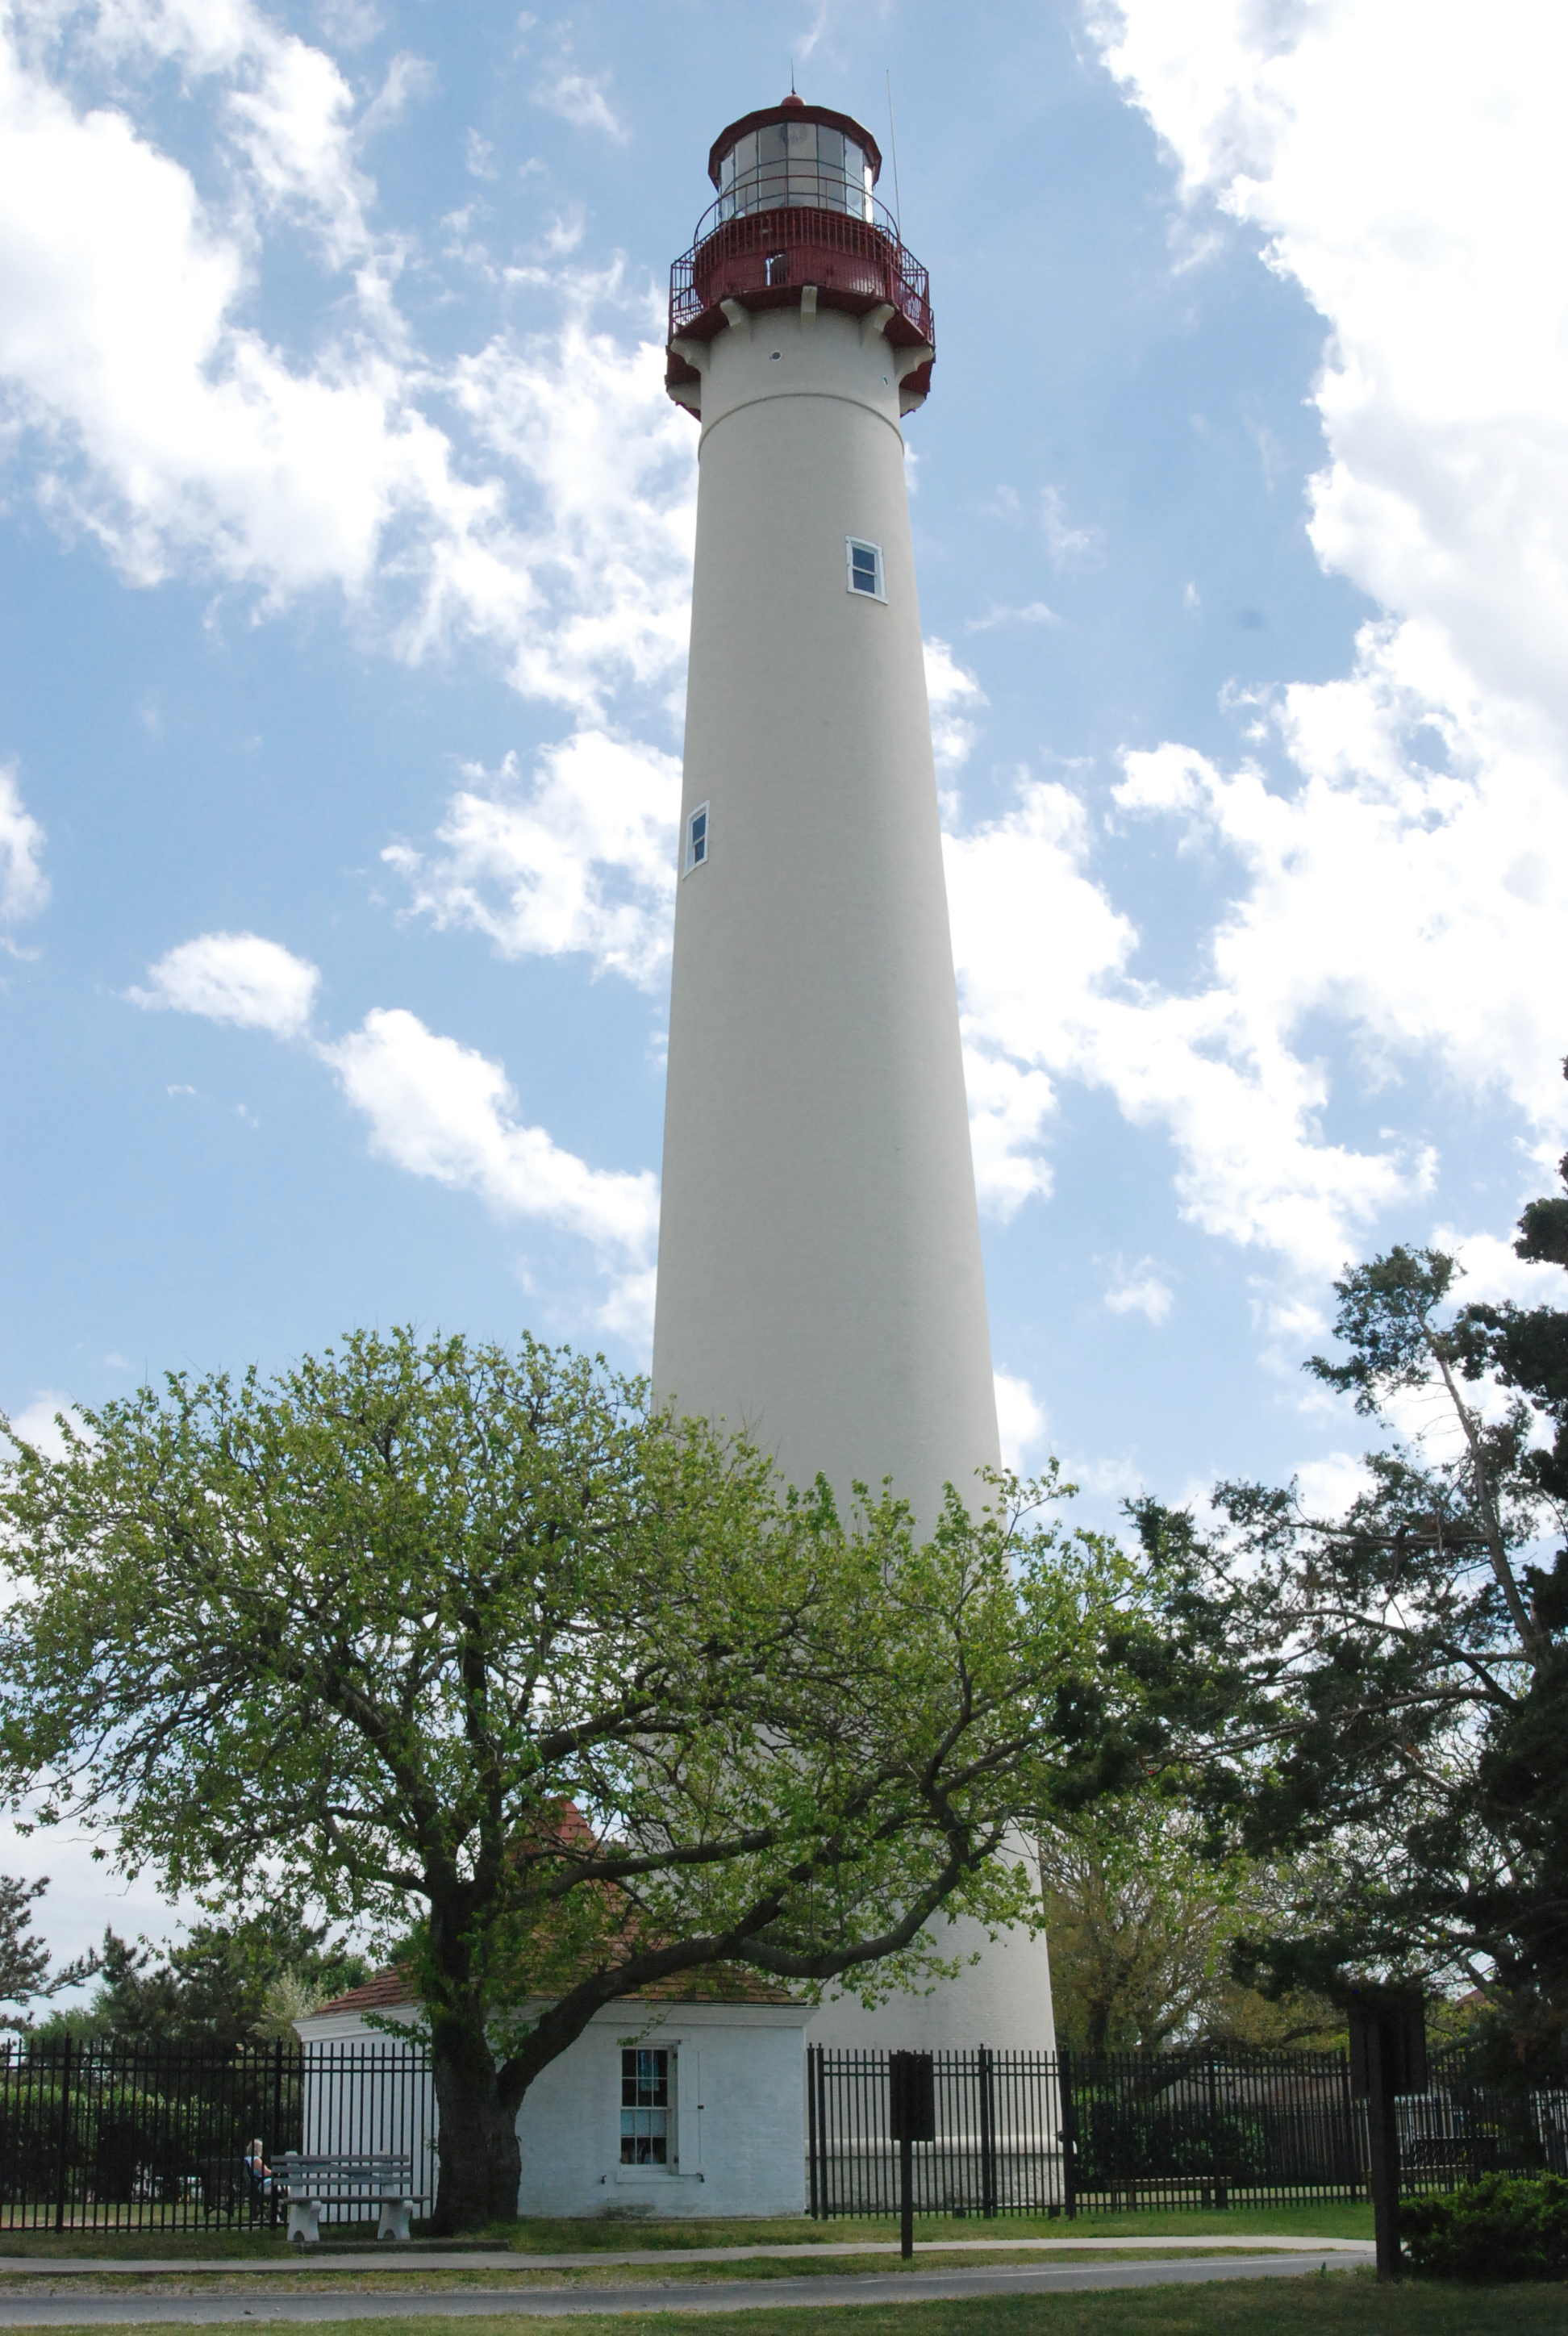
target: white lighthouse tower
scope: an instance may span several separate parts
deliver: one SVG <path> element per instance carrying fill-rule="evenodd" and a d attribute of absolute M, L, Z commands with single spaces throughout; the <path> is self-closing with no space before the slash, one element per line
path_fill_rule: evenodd
<path fill-rule="evenodd" d="M 824 1474 L 846 1503 L 852 1480 L 891 1482 L 929 1529 L 949 1481 L 972 1504 L 999 1450 L 900 419 L 925 401 L 935 352 L 927 279 L 873 192 L 881 157 L 863 127 L 793 95 L 722 131 L 708 160 L 718 197 L 673 273 L 667 387 L 702 428 L 653 1375 L 657 1399 L 752 1434 L 794 1483 Z M 870 2013 L 842 2000 L 826 2005 L 811 2029 L 814 2042 L 1049 2049 L 1054 2041 L 1044 1941 L 988 1945 L 977 1925 L 937 1922 L 943 1952 L 984 1952 L 957 1982 Z"/>

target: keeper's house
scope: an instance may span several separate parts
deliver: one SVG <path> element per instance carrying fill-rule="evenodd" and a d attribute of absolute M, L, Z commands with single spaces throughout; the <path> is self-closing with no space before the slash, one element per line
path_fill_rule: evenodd
<path fill-rule="evenodd" d="M 609 2214 L 719 2216 L 799 2215 L 805 2208 L 804 2041 L 813 2009 L 750 1974 L 732 1971 L 693 1977 L 656 1994 L 627 1997 L 597 2015 L 580 2038 L 534 2081 L 518 2117 L 521 2160 L 520 2209 L 531 2214 L 573 2216 Z M 407 1981 L 390 1971 L 323 2006 L 296 2026 L 306 2050 L 323 2064 L 312 2093 L 324 2130 L 312 2146 L 326 2146 L 335 2047 L 359 2046 L 408 2067 L 391 2027 L 419 2022 L 419 2005 Z M 411 2124 L 397 2117 L 422 2178 L 433 2187 L 424 2127 L 434 2107 L 424 2087 Z M 374 2146 L 394 2146 L 390 2122 Z M 393 2091 L 405 2093 L 388 2068 L 388 2109 Z"/>

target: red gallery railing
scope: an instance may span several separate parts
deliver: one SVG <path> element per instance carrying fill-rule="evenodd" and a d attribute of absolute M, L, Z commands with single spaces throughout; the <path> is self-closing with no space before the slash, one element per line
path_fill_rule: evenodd
<path fill-rule="evenodd" d="M 693 248 L 672 267 L 668 336 L 709 338 L 721 326 L 720 303 L 735 297 L 753 308 L 794 304 L 804 284 L 816 286 L 820 305 L 863 310 L 885 301 L 896 313 L 888 337 L 903 345 L 935 344 L 928 272 L 904 248 L 891 213 L 872 197 L 865 197 L 866 218 L 806 204 L 735 214 L 732 200 L 720 198 L 699 222 Z"/>

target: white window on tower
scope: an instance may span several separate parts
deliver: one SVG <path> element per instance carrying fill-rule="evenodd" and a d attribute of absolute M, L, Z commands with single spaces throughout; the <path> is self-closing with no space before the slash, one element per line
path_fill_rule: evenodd
<path fill-rule="evenodd" d="M 850 591 L 886 601 L 881 547 L 861 540 L 846 538 L 847 560 L 847 585 Z"/>
<path fill-rule="evenodd" d="M 705 803 L 693 811 L 687 822 L 686 850 L 684 859 L 684 871 L 688 873 L 708 861 L 710 848 L 710 806 Z"/>
<path fill-rule="evenodd" d="M 669 2166 L 672 2163 L 672 2055 L 666 2049 L 622 2049 L 619 2161 L 623 2166 Z"/>

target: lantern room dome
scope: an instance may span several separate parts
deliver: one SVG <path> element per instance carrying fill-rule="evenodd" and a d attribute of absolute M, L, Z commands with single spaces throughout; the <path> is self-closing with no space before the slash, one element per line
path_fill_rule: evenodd
<path fill-rule="evenodd" d="M 880 175 L 881 156 L 872 135 L 851 117 L 829 109 L 810 105 L 793 94 L 777 105 L 750 112 L 722 131 L 710 151 L 707 170 L 720 195 L 721 217 L 744 216 L 778 209 L 802 207 L 835 210 L 857 218 L 871 218 L 871 195 Z"/>
<path fill-rule="evenodd" d="M 809 315 L 836 310 L 864 318 L 875 312 L 875 329 L 897 349 L 921 351 L 919 362 L 900 366 L 899 411 L 912 413 L 929 391 L 934 337 L 928 274 L 903 245 L 897 220 L 874 193 L 882 159 L 872 135 L 849 115 L 807 103 L 793 92 L 781 103 L 749 113 L 730 124 L 712 144 L 707 168 L 719 195 L 697 223 L 692 247 L 672 266 L 667 386 L 674 400 L 700 418 L 700 375 L 692 345 L 711 342 L 739 313 L 795 307 Z"/>

